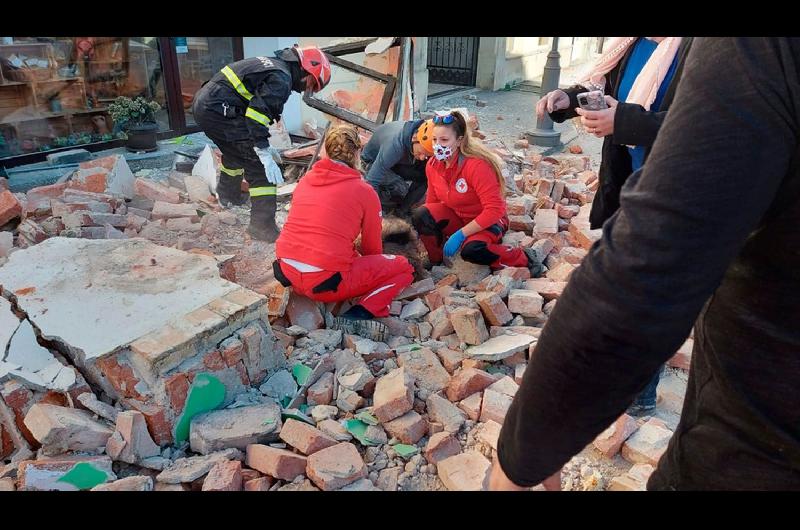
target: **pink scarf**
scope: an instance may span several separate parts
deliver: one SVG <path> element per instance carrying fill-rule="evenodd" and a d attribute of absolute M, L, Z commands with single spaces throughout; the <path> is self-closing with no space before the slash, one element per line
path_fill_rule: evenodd
<path fill-rule="evenodd" d="M 658 45 L 640 73 L 635 80 L 626 100 L 627 103 L 640 104 L 647 112 L 656 98 L 659 88 L 669 69 L 680 45 L 682 37 L 666 37 Z M 592 66 L 588 73 L 581 77 L 581 83 L 593 90 L 599 87 L 591 85 L 605 86 L 605 75 L 617 65 L 631 45 L 635 43 L 638 37 L 616 37 L 607 45 L 607 50 Z"/>

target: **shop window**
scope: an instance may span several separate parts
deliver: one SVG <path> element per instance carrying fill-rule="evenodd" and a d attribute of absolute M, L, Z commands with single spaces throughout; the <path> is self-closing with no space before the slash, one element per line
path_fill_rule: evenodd
<path fill-rule="evenodd" d="M 187 37 L 183 38 L 174 38 L 181 85 L 181 99 L 186 117 L 187 126 L 196 125 L 191 109 L 194 96 L 201 86 L 221 69 L 228 64 L 234 61 L 233 40 L 229 37 Z"/>
<path fill-rule="evenodd" d="M 169 129 L 164 80 L 157 37 L 61 37 L 15 38 L 5 37 L 0 45 L 0 158 L 48 151 L 54 149 L 108 141 L 121 136 L 121 132 L 108 115 L 107 107 L 117 96 L 142 97 L 158 102 L 162 108 L 156 117 L 162 131 Z"/>

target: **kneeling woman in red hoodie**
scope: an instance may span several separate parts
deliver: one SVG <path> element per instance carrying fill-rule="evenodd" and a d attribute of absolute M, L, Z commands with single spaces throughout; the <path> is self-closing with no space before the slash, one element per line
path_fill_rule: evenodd
<path fill-rule="evenodd" d="M 504 197 L 505 184 L 501 171 L 499 158 L 472 138 L 463 115 L 457 112 L 433 117 L 434 156 L 430 158 L 426 167 L 428 186 L 425 204 L 414 211 L 413 222 L 425 246 L 431 263 L 435 265 L 442 262 L 443 256 L 450 257 L 458 252 L 465 261 L 489 266 L 493 270 L 509 267 L 528 267 L 533 278 L 539 276 L 543 269 L 532 250 L 500 244 L 509 226 Z"/>
<path fill-rule="evenodd" d="M 358 169 L 361 145 L 357 130 L 351 126 L 342 125 L 331 128 L 325 139 L 326 158 L 319 161 L 303 177 L 294 191 L 290 213 L 276 243 L 275 277 L 286 286 L 291 285 L 296 292 L 314 300 L 326 303 L 360 297 L 358 303 L 333 322 L 332 327 L 351 333 L 366 334 L 381 337 L 386 328 L 370 319 L 388 316 L 391 300 L 413 282 L 413 267 L 405 257 L 383 254 L 381 235 L 381 206 L 377 193 L 363 178 Z M 361 254 L 356 250 L 354 242 L 361 233 Z"/>

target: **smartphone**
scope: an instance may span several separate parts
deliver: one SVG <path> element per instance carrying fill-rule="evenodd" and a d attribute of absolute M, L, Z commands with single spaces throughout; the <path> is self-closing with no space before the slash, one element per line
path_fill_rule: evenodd
<path fill-rule="evenodd" d="M 577 100 L 581 108 L 585 110 L 595 111 L 600 110 L 607 109 L 608 106 L 605 100 L 603 91 L 599 90 L 595 90 L 593 91 L 585 92 L 577 94 Z"/>

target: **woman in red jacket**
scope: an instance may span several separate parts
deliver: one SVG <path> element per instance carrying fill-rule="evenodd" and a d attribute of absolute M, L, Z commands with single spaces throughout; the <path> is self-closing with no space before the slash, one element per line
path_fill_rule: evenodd
<path fill-rule="evenodd" d="M 460 255 L 465 261 L 487 265 L 493 270 L 509 267 L 528 267 L 533 277 L 541 275 L 542 267 L 531 250 L 500 244 L 509 226 L 504 197 L 505 184 L 501 171 L 499 158 L 473 139 L 462 114 L 454 112 L 434 117 L 433 138 L 434 155 L 426 166 L 428 185 L 426 203 L 414 211 L 413 222 L 426 248 L 431 264 L 442 263 L 443 256 L 452 257 L 461 248 Z"/>
<path fill-rule="evenodd" d="M 370 319 L 388 316 L 390 303 L 396 295 L 413 282 L 413 268 L 405 257 L 382 254 L 380 201 L 374 189 L 364 181 L 358 169 L 361 145 L 357 130 L 351 126 L 342 125 L 331 128 L 325 139 L 326 158 L 318 161 L 300 181 L 294 192 L 290 213 L 276 243 L 275 277 L 285 286 L 291 285 L 295 292 L 319 302 L 336 302 L 359 297 L 359 302 L 333 322 L 332 327 L 347 332 L 380 337 L 385 333 L 386 327 Z M 356 250 L 354 242 L 361 233 L 361 254 Z"/>

